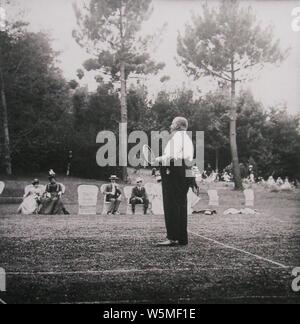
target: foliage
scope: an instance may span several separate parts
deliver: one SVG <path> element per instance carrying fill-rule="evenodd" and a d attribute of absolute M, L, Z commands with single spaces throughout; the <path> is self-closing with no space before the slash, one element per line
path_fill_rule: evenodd
<path fill-rule="evenodd" d="M 279 107 L 266 110 L 261 103 L 257 102 L 249 92 L 242 92 L 237 98 L 237 108 L 239 113 L 237 123 L 239 136 L 238 140 L 241 162 L 246 166 L 250 164 L 255 165 L 258 175 L 268 178 L 272 173 L 276 176 L 295 178 L 300 176 L 300 136 L 298 129 L 300 117 L 289 114 L 285 108 Z M 156 120 L 153 129 L 166 130 L 174 117 L 180 115 L 186 117 L 190 122 L 190 131 L 205 131 L 205 161 L 215 167 L 216 150 L 219 151 L 220 169 L 225 168 L 230 162 L 230 150 L 228 138 L 228 118 L 229 120 L 228 109 L 229 104 L 227 94 L 221 91 L 210 93 L 199 99 L 194 99 L 191 90 L 182 89 L 173 94 L 161 92 L 154 103 L 152 109 L 152 118 Z"/>
<path fill-rule="evenodd" d="M 68 129 L 71 124 L 69 92 L 69 87 L 62 76 L 61 71 L 54 66 L 56 54 L 50 47 L 50 41 L 44 33 L 31 33 L 22 28 L 18 28 L 14 33 L 8 32 L 1 32 L 0 39 L 2 50 L 2 59 L 5 63 L 2 68 L 8 109 L 8 118 L 11 137 L 11 150 L 14 168 L 23 171 L 35 169 L 39 170 L 44 168 L 56 160 L 56 166 L 62 164 L 57 157 L 60 156 L 63 160 L 65 145 L 72 134 Z M 0 139 L 3 144 L 2 131 Z"/>
<path fill-rule="evenodd" d="M 248 74 L 268 63 L 276 64 L 282 62 L 288 53 L 288 51 L 281 51 L 278 40 L 274 40 L 273 31 L 272 27 L 262 28 L 257 22 L 256 16 L 251 7 L 247 8 L 241 7 L 238 1 L 234 0 L 226 1 L 223 0 L 221 6 L 217 9 L 208 7 L 208 4 L 204 5 L 202 15 L 193 15 L 191 23 L 187 24 L 184 36 L 178 35 L 178 53 L 180 57 L 180 62 L 188 74 L 198 80 L 202 75 L 216 77 L 228 82 L 232 82 L 232 71 L 234 74 L 234 81 L 239 82 L 247 80 L 252 77 Z"/>
<path fill-rule="evenodd" d="M 262 29 L 258 23 L 251 7 L 247 8 L 241 7 L 238 0 L 231 0 L 227 1 L 223 0 L 218 9 L 210 8 L 207 2 L 203 7 L 203 14 L 198 16 L 194 15 L 191 23 L 187 24 L 184 36 L 179 33 L 178 40 L 178 46 L 179 62 L 183 67 L 189 76 L 193 76 L 196 80 L 203 76 L 209 76 L 217 79 L 222 82 L 229 83 L 231 90 L 230 121 L 230 142 L 235 184 L 235 188 L 239 190 L 243 189 L 241 178 L 241 173 L 239 161 L 237 141 L 237 112 L 235 103 L 236 95 L 236 86 L 238 82 L 242 82 L 250 79 L 254 74 L 253 70 L 258 70 L 268 63 L 277 64 L 281 62 L 285 59 L 287 53 L 280 50 L 279 41 L 274 40 L 272 28 Z"/>
<path fill-rule="evenodd" d="M 145 37 L 141 37 L 139 33 L 143 22 L 149 18 L 152 12 L 151 1 L 147 0 L 91 0 L 88 6 L 85 10 L 81 10 L 76 6 L 74 6 L 79 28 L 73 32 L 73 36 L 80 45 L 88 50 L 92 57 L 84 63 L 84 67 L 87 71 L 96 70 L 101 70 L 101 72 L 110 76 L 115 81 L 120 79 L 120 70 L 122 61 L 126 63 L 126 80 L 131 73 L 136 75 L 143 74 L 156 73 L 165 65 L 161 63 L 155 63 L 151 58 L 149 51 L 149 47 L 154 41 L 157 35 L 153 35 Z"/>

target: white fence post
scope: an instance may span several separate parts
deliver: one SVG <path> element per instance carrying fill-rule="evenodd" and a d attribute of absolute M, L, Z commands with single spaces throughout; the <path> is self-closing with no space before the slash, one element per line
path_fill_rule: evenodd
<path fill-rule="evenodd" d="M 1 181 L 0 182 L 0 196 L 4 190 L 5 186 L 5 183 Z"/>
<path fill-rule="evenodd" d="M 245 206 L 248 207 L 254 207 L 254 203 L 255 197 L 254 191 L 252 189 L 248 189 L 244 191 L 245 199 Z"/>
<path fill-rule="evenodd" d="M 6 273 L 4 269 L 2 268 L 0 268 L 0 291 L 2 292 L 6 292 Z"/>
<path fill-rule="evenodd" d="M 0 31 L 5 31 L 6 27 L 6 10 L 2 7 L 0 5 Z"/>

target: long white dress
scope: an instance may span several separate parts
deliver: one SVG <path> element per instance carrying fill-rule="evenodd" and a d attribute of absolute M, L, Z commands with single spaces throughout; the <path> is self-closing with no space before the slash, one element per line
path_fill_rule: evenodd
<path fill-rule="evenodd" d="M 25 215 L 29 215 L 37 213 L 39 205 L 38 202 L 39 198 L 41 198 L 45 190 L 44 186 L 40 186 L 36 187 L 32 185 L 27 188 L 25 194 L 24 199 L 18 210 L 18 213 Z"/>

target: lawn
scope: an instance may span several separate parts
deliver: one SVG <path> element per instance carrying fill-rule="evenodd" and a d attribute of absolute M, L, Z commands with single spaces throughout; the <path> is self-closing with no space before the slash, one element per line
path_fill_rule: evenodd
<path fill-rule="evenodd" d="M 260 215 L 236 215 L 224 216 L 222 212 L 229 207 L 242 207 L 243 195 L 223 186 L 219 186 L 219 193 L 221 197 L 221 205 L 216 216 L 192 215 L 189 220 L 190 243 L 188 247 L 164 249 L 155 247 L 154 244 L 165 237 L 164 216 L 132 216 L 123 214 L 119 216 L 77 216 L 76 189 L 79 183 L 90 183 L 101 185 L 100 181 L 61 178 L 67 188 L 65 200 L 71 216 L 20 216 L 15 214 L 16 205 L 0 204 L 0 266 L 7 271 L 7 292 L 0 292 L 0 299 L 7 303 L 207 303 L 300 303 L 300 294 L 292 292 L 292 269 L 300 264 L 300 198 L 299 191 L 292 193 L 270 193 L 259 187 L 255 188 L 256 194 L 256 208 Z M 4 195 L 17 192 L 19 186 L 23 187 L 30 180 L 25 178 L 6 181 L 7 187 Z M 208 188 L 202 188 L 201 201 L 198 208 L 207 208 L 208 198 L 204 191 Z M 98 211 L 102 208 L 102 197 L 99 201 Z"/>

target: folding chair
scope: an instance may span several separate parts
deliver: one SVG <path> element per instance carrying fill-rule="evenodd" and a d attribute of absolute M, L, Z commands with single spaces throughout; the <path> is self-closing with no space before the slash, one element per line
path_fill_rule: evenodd
<path fill-rule="evenodd" d="M 59 184 L 61 185 L 62 189 L 62 194 L 65 194 L 66 190 L 66 188 L 64 184 L 60 183 Z"/>
<path fill-rule="evenodd" d="M 193 207 L 197 205 L 197 204 L 200 200 L 200 198 L 195 194 L 191 188 L 190 187 L 188 194 L 188 215 L 192 215 L 193 211 Z"/>
<path fill-rule="evenodd" d="M 254 202 L 255 198 L 254 191 L 252 189 L 248 189 L 244 191 L 245 201 L 245 206 L 248 207 L 254 207 Z"/>
<path fill-rule="evenodd" d="M 152 208 L 153 206 L 153 200 L 157 194 L 157 190 L 158 184 L 152 183 L 148 183 L 146 184 L 145 185 L 146 193 L 147 193 L 149 200 L 149 210 L 153 215 L 154 213 Z"/>
<path fill-rule="evenodd" d="M 124 192 L 125 198 L 127 202 L 127 210 L 126 214 L 128 215 L 132 214 L 132 207 L 130 203 L 131 195 L 132 195 L 132 191 L 134 187 L 132 186 L 128 186 L 124 188 Z M 137 205 L 136 206 L 136 210 L 135 214 L 142 215 L 144 214 L 144 204 L 139 204 Z"/>
<path fill-rule="evenodd" d="M 209 206 L 219 206 L 219 200 L 218 191 L 216 190 L 208 190 L 209 200 Z"/>
<path fill-rule="evenodd" d="M 103 205 L 102 214 L 103 215 L 107 215 L 108 212 L 110 207 L 111 203 L 106 201 L 106 195 L 104 193 L 107 186 L 107 184 L 106 186 L 105 184 L 101 186 L 100 191 L 102 195 L 104 195 Z"/>
<path fill-rule="evenodd" d="M 93 185 L 80 185 L 78 188 L 78 197 L 79 209 L 78 214 L 81 215 L 96 215 L 97 213 L 97 205 L 99 189 L 97 186 Z"/>
<path fill-rule="evenodd" d="M 27 195 L 33 186 L 34 185 L 27 185 L 25 188 L 24 192 L 24 196 L 28 196 Z"/>

